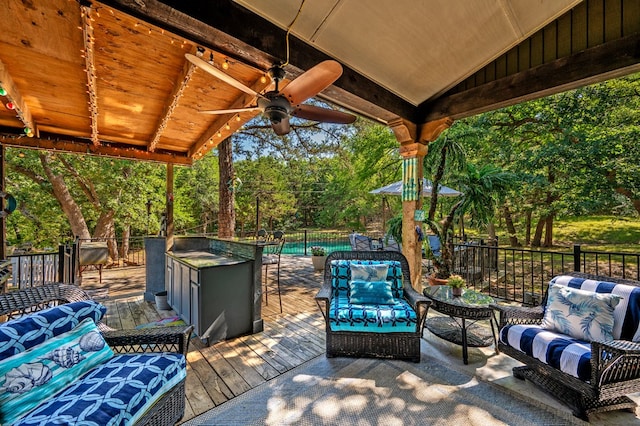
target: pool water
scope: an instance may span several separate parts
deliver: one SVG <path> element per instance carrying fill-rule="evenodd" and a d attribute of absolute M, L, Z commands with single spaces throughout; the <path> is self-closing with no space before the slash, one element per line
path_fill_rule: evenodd
<path fill-rule="evenodd" d="M 351 246 L 349 242 L 330 241 L 314 242 L 309 241 L 306 245 L 307 247 L 307 251 L 306 255 L 311 256 L 311 251 L 310 247 L 315 246 L 324 247 L 327 253 L 328 254 L 334 251 L 351 251 Z M 305 255 L 305 242 L 286 242 L 282 250 L 282 254 L 293 255 Z"/>

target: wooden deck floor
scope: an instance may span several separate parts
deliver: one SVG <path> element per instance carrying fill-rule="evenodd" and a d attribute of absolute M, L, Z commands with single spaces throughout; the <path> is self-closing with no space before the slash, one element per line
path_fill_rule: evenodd
<path fill-rule="evenodd" d="M 247 391 L 323 353 L 325 348 L 324 323 L 318 307 L 313 299 L 322 282 L 322 272 L 314 272 L 310 258 L 283 256 L 281 263 L 281 282 L 283 313 L 279 311 L 277 295 L 270 295 L 268 307 L 263 300 L 262 315 L 265 322 L 263 332 L 222 342 L 206 347 L 196 338 L 192 339 L 188 356 L 188 370 L 186 388 L 187 401 L 184 422 Z M 126 329 L 176 315 L 173 311 L 156 310 L 155 304 L 144 301 L 145 269 L 141 267 L 109 270 L 104 270 L 101 285 L 96 272 L 83 273 L 82 288 L 90 291 L 108 307 L 106 321 L 111 327 Z"/>

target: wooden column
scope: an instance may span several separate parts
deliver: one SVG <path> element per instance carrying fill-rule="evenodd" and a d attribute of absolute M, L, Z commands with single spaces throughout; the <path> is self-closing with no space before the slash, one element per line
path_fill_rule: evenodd
<path fill-rule="evenodd" d="M 403 218 L 402 239 L 402 252 L 407 259 L 410 267 L 411 283 L 416 291 L 422 292 L 422 242 L 418 240 L 418 235 L 416 231 L 416 226 L 420 226 L 424 234 L 424 224 L 415 220 L 415 210 L 422 210 L 422 197 L 423 160 L 428 150 L 428 143 L 436 139 L 440 133 L 449 127 L 453 121 L 447 117 L 436 121 L 419 125 L 400 119 L 388 123 L 400 144 L 400 153 L 403 159 L 403 182 L 402 205 Z"/>
<path fill-rule="evenodd" d="M 6 216 L 0 218 L 0 259 L 7 259 L 6 234 L 6 223 L 7 221 Z M 4 145 L 0 145 L 0 191 L 5 191 L 5 158 L 6 150 Z M 4 200 L 0 206 L 0 209 L 5 209 Z"/>
<path fill-rule="evenodd" d="M 166 246 L 167 250 L 171 249 L 173 245 L 174 233 L 173 207 L 174 203 L 174 195 L 173 191 L 174 177 L 173 163 L 167 163 L 166 188 Z"/>

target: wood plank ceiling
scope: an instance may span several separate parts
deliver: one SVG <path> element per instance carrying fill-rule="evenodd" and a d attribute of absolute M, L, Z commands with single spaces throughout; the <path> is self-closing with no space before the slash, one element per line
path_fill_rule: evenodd
<path fill-rule="evenodd" d="M 201 114 L 197 110 L 243 107 L 252 103 L 253 98 L 192 66 L 183 56 L 203 47 L 206 61 L 212 54 L 215 65 L 233 77 L 258 91 L 266 88 L 265 69 L 286 57 L 285 32 L 301 6 L 299 1 L 248 0 L 203 2 L 194 0 L 102 0 L 7 0 L 0 26 L 0 84 L 7 93 L 0 100 L 15 109 L 0 108 L 0 143 L 188 165 L 255 116 L 256 112 L 216 116 Z M 307 0 L 291 32 L 288 76 L 291 80 L 324 59 L 333 58 L 344 64 L 344 75 L 318 97 L 386 125 L 401 119 L 418 125 L 445 117 L 456 119 L 517 102 L 640 70 L 640 3 L 636 0 L 541 0 L 533 3 L 528 0 L 423 0 L 369 0 Z"/>

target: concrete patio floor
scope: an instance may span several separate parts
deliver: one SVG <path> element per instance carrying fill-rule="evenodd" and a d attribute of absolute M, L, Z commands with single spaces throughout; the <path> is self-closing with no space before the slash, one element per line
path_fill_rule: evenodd
<path fill-rule="evenodd" d="M 322 272 L 314 271 L 309 257 L 282 256 L 281 278 L 283 313 L 279 312 L 277 299 L 270 295 L 269 306 L 263 305 L 263 317 L 265 321 L 265 332 L 258 335 L 245 336 L 206 347 L 193 338 L 189 356 L 189 370 L 192 380 L 187 383 L 187 408 L 183 422 L 190 419 L 324 352 L 324 340 L 323 321 L 313 297 L 321 285 Z M 425 329 L 423 336 L 423 352 L 454 369 L 471 375 L 475 380 L 487 382 L 505 389 L 516 397 L 530 401 L 552 410 L 569 413 L 570 409 L 528 382 L 515 379 L 511 373 L 513 367 L 522 364 L 503 354 L 496 354 L 493 346 L 484 348 L 469 348 L 469 365 L 463 365 L 461 347 L 438 338 Z M 105 303 L 111 312 L 118 312 L 109 318 L 112 326 L 133 327 L 142 323 L 175 315 L 174 311 L 157 311 L 153 303 L 144 302 L 145 267 L 104 270 L 102 284 L 98 283 L 98 272 L 85 272 L 81 286 L 99 296 L 108 296 Z M 590 416 L 590 423 L 597 425 L 640 425 L 640 408 L 634 413 L 620 411 L 597 414 Z M 640 405 L 640 393 L 629 396 Z M 429 315 L 440 315 L 431 310 Z"/>

